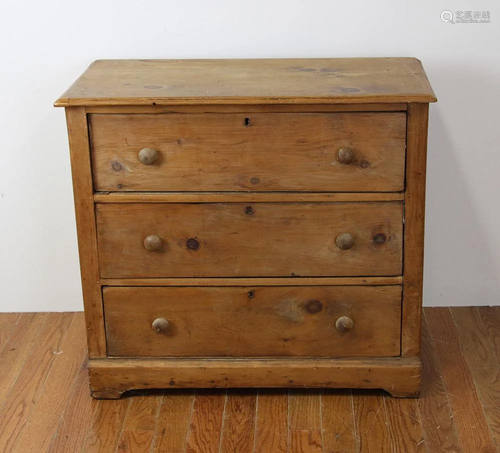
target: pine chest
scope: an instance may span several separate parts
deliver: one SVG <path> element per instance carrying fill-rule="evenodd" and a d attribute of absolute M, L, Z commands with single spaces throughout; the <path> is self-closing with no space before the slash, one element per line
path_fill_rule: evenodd
<path fill-rule="evenodd" d="M 88 346 L 91 393 L 97 398 L 116 398 L 129 389 L 201 387 L 325 387 L 382 388 L 396 396 L 418 396 L 420 384 L 420 345 L 428 104 L 436 100 L 419 61 L 412 58 L 193 60 L 103 60 L 95 62 L 55 104 L 65 108 L 69 135 Z"/>

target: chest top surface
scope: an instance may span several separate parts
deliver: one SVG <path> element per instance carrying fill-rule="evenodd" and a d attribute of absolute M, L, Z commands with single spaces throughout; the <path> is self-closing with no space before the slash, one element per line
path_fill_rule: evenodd
<path fill-rule="evenodd" d="M 339 104 L 372 103 L 422 103 L 435 102 L 436 98 L 429 83 L 420 61 L 414 58 L 341 58 L 337 59 L 262 59 L 190 60 L 96 60 L 69 89 L 55 102 L 55 106 L 67 107 L 76 106 L 144 105 L 243 104 Z"/>

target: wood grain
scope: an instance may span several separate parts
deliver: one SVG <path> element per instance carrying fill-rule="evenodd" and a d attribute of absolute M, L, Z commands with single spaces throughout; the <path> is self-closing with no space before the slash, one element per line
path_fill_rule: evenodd
<path fill-rule="evenodd" d="M 218 204 L 157 204 L 153 210 L 149 204 L 97 204 L 97 218 L 99 237 L 99 257 L 102 278 L 166 277 L 349 276 L 392 276 L 401 274 L 402 256 L 402 204 L 398 202 L 386 203 L 368 203 L 272 204 L 244 205 L 236 203 Z M 347 232 L 354 234 L 355 244 L 350 250 L 340 250 L 334 241 L 338 235 Z M 147 252 L 142 241 L 149 235 L 159 236 L 164 243 L 161 252 Z M 191 238 L 198 242 L 198 249 L 189 249 L 188 242 Z M 384 242 L 376 243 L 374 237 L 383 234 Z"/>
<path fill-rule="evenodd" d="M 229 394 L 228 392 L 224 416 L 220 453 L 253 453 L 255 440 L 257 390 L 235 390 Z"/>
<path fill-rule="evenodd" d="M 226 392 L 199 390 L 196 394 L 190 428 L 190 433 L 187 442 L 186 453 L 219 453 L 220 449 L 221 434 L 226 400 Z"/>
<path fill-rule="evenodd" d="M 423 70 L 421 62 L 414 58 L 339 58 L 335 59 L 244 59 L 222 60 L 97 60 L 87 70 L 56 102 L 55 106 L 138 105 L 199 104 L 306 104 L 434 102 L 436 99 Z"/>
<path fill-rule="evenodd" d="M 358 438 L 358 449 L 359 453 L 393 453 L 386 414 L 384 405 L 385 401 L 380 393 L 359 393 L 357 392 L 353 394 L 353 401 L 355 428 Z"/>
<path fill-rule="evenodd" d="M 26 356 L 31 348 L 35 345 L 38 340 L 38 332 L 45 322 L 47 316 L 42 313 L 26 313 L 21 315 L 16 325 L 13 333 L 6 342 L 0 354 L 0 362 L 2 365 L 2 373 L 0 373 L 0 404 L 4 401 L 6 396 L 17 379 L 26 360 Z"/>
<path fill-rule="evenodd" d="M 342 418 L 348 425 L 343 430 L 346 435 L 351 430 L 348 392 L 322 391 L 321 397 L 309 390 L 291 391 L 290 412 L 287 390 L 259 390 L 256 402 L 254 390 L 228 390 L 224 416 L 225 391 L 209 392 L 219 415 L 216 424 L 199 419 L 197 436 L 213 438 L 214 426 L 220 426 L 219 447 L 222 452 L 225 446 L 251 435 L 252 414 L 255 410 L 254 452 L 288 452 L 290 448 L 292 420 L 297 429 L 309 432 L 317 429 L 317 397 L 321 400 L 320 410 L 324 453 L 370 451 L 410 452 L 425 445 L 428 453 L 494 452 L 492 441 L 484 427 L 500 419 L 498 407 L 494 406 L 496 386 L 481 386 L 476 373 L 495 367 L 495 348 L 488 331 L 494 334 L 495 319 L 486 327 L 483 321 L 494 317 L 496 310 L 481 307 L 475 316 L 476 308 L 446 310 L 426 308 L 425 313 L 432 323 L 433 333 L 431 338 L 424 322 L 422 351 L 424 375 L 421 398 L 417 400 L 388 398 L 384 393 L 354 392 L 354 399 L 371 397 L 373 401 L 360 412 L 360 401 L 356 402 L 357 414 L 353 435 L 337 436 L 335 420 Z M 80 343 L 83 352 L 83 314 L 48 313 L 34 341 L 17 333 L 25 333 L 25 323 L 11 331 L 11 337 L 19 336 L 16 348 L 22 356 L 19 373 L 7 396 L 13 407 L 24 411 L 12 413 L 17 421 L 14 430 L 5 417 L 5 403 L 0 410 L 0 421 L 2 430 L 0 451 L 57 451 L 56 442 L 76 452 L 116 452 L 129 403 L 146 396 L 143 392 L 117 401 L 92 401 L 85 386 L 82 363 L 68 371 L 67 363 L 59 362 L 62 356 L 73 356 L 74 343 Z M 164 393 L 147 394 L 153 398 L 164 398 L 154 420 L 150 410 L 134 410 L 134 417 L 128 416 L 128 427 L 154 429 L 154 438 L 149 445 L 142 443 L 146 451 L 185 452 L 186 440 L 190 433 L 194 390 L 169 390 Z M 18 439 L 20 431 L 24 437 L 43 440 L 34 450 L 23 450 L 5 439 Z M 314 365 L 308 364 L 303 370 L 316 368 L 315 375 L 323 373 L 321 363 L 332 362 L 316 360 Z M 78 320 L 78 336 L 69 326 L 73 317 Z M 87 409 L 93 404 L 96 409 L 90 426 Z M 343 362 L 341 374 L 350 374 L 354 371 Z M 243 453 L 253 444 L 241 441 Z M 426 442 L 419 443 L 420 425 Z M 301 368 L 296 359 L 288 369 Z M 360 446 L 350 449 L 353 436 Z M 210 415 L 202 410 L 198 415 L 210 419 Z M 89 434 L 83 442 L 81 437 L 87 429 Z M 266 383 L 266 373 L 262 373 L 261 382 Z M 420 423 L 414 405 L 417 401 Z M 335 436 L 338 444 L 329 444 Z M 30 347 L 21 346 L 24 339 Z M 127 373 L 133 380 L 135 373 Z M 486 413 L 481 421 L 480 412 Z M 0 326 L 4 315 L 0 313 Z M 43 439 L 51 439 L 50 445 Z"/>
<path fill-rule="evenodd" d="M 187 434 L 189 431 L 195 397 L 195 390 L 174 390 L 169 389 L 164 394 L 156 428 L 155 440 L 152 453 L 182 453 L 186 452 Z"/>
<path fill-rule="evenodd" d="M 81 453 L 102 453 L 115 452 L 117 448 L 119 438 L 121 434 L 124 421 L 131 399 L 122 399 L 117 401 L 101 400 L 97 401 L 97 407 L 90 427 L 86 438 L 82 445 Z"/>
<path fill-rule="evenodd" d="M 439 360 L 434 353 L 433 342 L 430 336 L 429 329 L 424 318 L 422 344 L 422 391 L 418 403 L 422 426 L 425 440 L 429 453 L 437 451 L 445 453 L 460 453 L 462 452 L 455 424 L 447 390 L 442 377 L 442 368 Z M 427 309 L 426 313 L 432 313 L 432 309 Z"/>
<path fill-rule="evenodd" d="M 456 325 L 462 353 L 472 375 L 490 431 L 497 447 L 500 448 L 500 429 L 498 411 L 500 396 L 500 364 L 489 340 L 486 329 L 476 307 L 453 307 L 451 311 L 453 319 Z"/>
<path fill-rule="evenodd" d="M 420 387 L 420 358 L 335 359 L 282 359 L 273 359 L 167 359 L 157 360 L 135 359 L 90 360 L 89 367 L 92 391 L 104 396 L 109 392 L 109 397 L 116 398 L 121 393 L 134 388 L 156 389 L 161 388 L 215 388 L 240 387 L 339 388 L 384 388 L 392 394 L 403 396 L 414 396 Z M 145 369 L 148 377 L 147 382 L 142 378 Z"/>
<path fill-rule="evenodd" d="M 423 277 L 424 232 L 425 226 L 425 204 L 428 114 L 428 104 L 410 104 L 408 108 L 406 179 L 405 207 L 404 248 L 404 261 L 403 265 L 404 273 L 403 297 L 402 336 L 402 356 L 416 356 L 420 354 Z"/>
<path fill-rule="evenodd" d="M 81 451 L 82 445 L 86 440 L 89 430 L 92 425 L 93 418 L 98 402 L 88 397 L 88 391 L 89 383 L 88 378 L 87 363 L 84 362 L 78 373 L 72 390 L 63 413 L 59 421 L 59 425 L 54 435 L 47 451 L 56 453 L 63 452 L 77 452 Z M 83 450 L 87 453 L 88 450 Z"/>
<path fill-rule="evenodd" d="M 500 359 L 500 307 L 479 307 L 479 313 L 484 325 L 489 339 L 493 347 L 496 356 Z"/>
<path fill-rule="evenodd" d="M 289 390 L 289 417 L 290 445 L 291 451 L 299 453 L 308 452 L 314 453 L 316 452 L 321 453 L 323 450 L 323 441 L 321 425 L 321 411 L 320 394 L 318 390 Z"/>
<path fill-rule="evenodd" d="M 90 114 L 154 114 L 177 113 L 300 113 L 339 112 L 360 112 L 407 111 L 407 103 L 385 103 L 383 104 L 321 104 L 317 105 L 311 104 L 264 104 L 260 105 L 256 104 L 197 105 L 146 105 L 138 106 L 132 105 L 122 106 L 118 105 L 108 106 L 104 105 L 98 106 L 90 106 L 86 107 L 86 112 Z"/>
<path fill-rule="evenodd" d="M 154 394 L 135 395 L 131 400 L 127 411 L 122 429 L 118 442 L 118 447 L 117 452 L 140 452 L 149 453 L 154 439 L 157 422 L 163 394 Z"/>
<path fill-rule="evenodd" d="M 16 347 L 15 356 L 19 362 L 24 359 L 24 365 L 19 371 L 12 386 L 7 385 L 6 379 L 12 371 L 18 368 L 14 364 L 2 359 L 2 373 L 0 373 L 2 396 L 0 410 L 0 420 L 2 428 L 2 434 L 0 438 L 0 451 L 8 451 L 13 449 L 20 432 L 27 422 L 45 387 L 46 378 L 61 350 L 69 328 L 74 317 L 74 313 L 57 313 L 59 314 L 42 315 L 46 320 L 40 328 L 36 337 L 32 340 L 30 333 L 25 331 L 22 322 L 18 322 L 15 332 L 19 335 L 19 342 Z M 22 315 L 21 320 L 26 315 Z"/>
<path fill-rule="evenodd" d="M 320 395 L 321 406 L 323 441 L 323 448 L 326 453 L 335 452 L 353 453 L 358 451 L 356 442 L 357 438 L 354 424 L 353 403 L 352 394 L 350 390 L 324 390 Z"/>
<path fill-rule="evenodd" d="M 232 202 L 236 203 L 287 202 L 363 202 L 398 201 L 404 201 L 404 192 L 360 192 L 346 193 L 338 192 L 334 193 L 322 192 L 315 193 L 293 192 L 212 192 L 170 192 L 166 193 L 150 192 L 100 192 L 94 194 L 94 202 L 99 203 L 213 203 L 222 202 L 227 203 Z"/>
<path fill-rule="evenodd" d="M 291 356 L 346 357 L 399 356 L 400 350 L 401 287 L 396 286 L 350 287 L 254 287 L 232 288 L 202 287 L 192 288 L 106 287 L 103 292 L 109 355 L 116 357 L 197 357 L 282 357 Z M 340 332 L 333 326 L 341 316 L 347 316 L 354 321 L 354 328 L 348 332 Z M 152 322 L 157 318 L 165 318 L 169 324 L 168 332 L 159 335 L 152 327 Z M 374 323 L 374 319 L 381 310 L 385 314 Z"/>
<path fill-rule="evenodd" d="M 86 346 L 85 337 L 83 333 L 85 329 L 83 319 L 79 317 L 74 317 L 61 343 L 61 350 L 56 352 L 56 356 L 46 377 L 43 389 L 31 411 L 24 427 L 17 437 L 12 438 L 13 452 L 46 451 L 52 439 L 52 434 L 59 425 L 59 421 L 66 406 L 65 402 L 71 393 L 78 373 L 83 363 L 86 352 Z"/>
<path fill-rule="evenodd" d="M 441 362 L 443 378 L 449 396 L 455 423 L 461 439 L 463 453 L 493 453 L 497 451 L 489 429 L 471 373 L 460 348 L 459 338 L 449 308 L 434 309 L 431 316 L 426 317 L 430 329 L 436 354 Z"/>
<path fill-rule="evenodd" d="M 3 313 L 0 317 L 0 354 L 1 354 L 12 333 L 16 330 L 16 326 L 22 314 L 19 313 Z"/>
<path fill-rule="evenodd" d="M 249 191 L 392 192 L 403 190 L 406 134 L 406 113 L 275 113 L 229 114 L 89 115 L 94 183 L 95 191 Z M 144 165 L 137 156 L 143 148 L 154 149 L 159 158 L 151 165 Z M 344 147 L 352 149 L 355 155 L 354 162 L 349 165 L 341 163 L 337 158 L 338 150 Z"/>
<path fill-rule="evenodd" d="M 417 401 L 414 399 L 399 399 L 386 397 L 384 406 L 389 430 L 389 436 L 392 452 L 419 453 L 427 453 L 427 448 L 423 434 L 422 424 Z"/>
<path fill-rule="evenodd" d="M 289 430 L 288 411 L 288 390 L 277 390 L 259 389 L 257 405 L 257 415 L 255 437 L 255 447 L 254 452 L 279 453 L 286 453 L 290 451 L 289 448 L 290 443 L 288 434 Z"/>
<path fill-rule="evenodd" d="M 392 277 L 295 277 L 273 278 L 266 277 L 254 278 L 174 278 L 138 278 L 116 279 L 101 279 L 102 286 L 156 286 L 165 287 L 176 286 L 181 287 L 188 286 L 193 287 L 214 286 L 221 287 L 266 286 L 378 286 L 384 286 L 401 285 L 403 280 L 401 276 L 396 276 Z"/>
<path fill-rule="evenodd" d="M 66 108 L 67 127 L 70 146 L 70 151 L 77 230 L 82 288 L 84 302 L 88 347 L 88 354 L 90 358 L 106 357 L 106 345 L 102 307 L 101 290 L 99 283 L 99 271 L 95 214 L 93 199 L 93 190 L 87 118 L 84 108 Z"/>

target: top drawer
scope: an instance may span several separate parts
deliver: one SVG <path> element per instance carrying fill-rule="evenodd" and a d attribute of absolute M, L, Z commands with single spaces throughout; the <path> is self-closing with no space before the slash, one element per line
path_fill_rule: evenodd
<path fill-rule="evenodd" d="M 406 128 L 406 114 L 401 112 L 384 113 L 306 113 L 196 114 L 93 114 L 89 116 L 95 191 L 287 191 L 384 192 L 404 190 L 404 175 Z M 141 162 L 139 152 L 149 147 L 148 156 Z"/>

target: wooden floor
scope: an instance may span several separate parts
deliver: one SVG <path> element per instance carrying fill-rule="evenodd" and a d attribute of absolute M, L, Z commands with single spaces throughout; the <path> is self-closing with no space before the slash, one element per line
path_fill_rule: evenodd
<path fill-rule="evenodd" d="M 295 390 L 167 391 L 150 393 L 138 392 L 119 400 L 92 400 L 89 395 L 85 359 L 84 321 L 81 313 L 0 314 L 0 452 L 166 452 L 239 453 L 262 452 L 385 452 L 402 453 L 417 452 L 436 453 L 447 452 L 487 453 L 500 451 L 500 308 L 468 308 L 426 309 L 423 345 L 423 391 L 420 399 L 394 399 L 382 392 Z"/>

